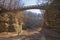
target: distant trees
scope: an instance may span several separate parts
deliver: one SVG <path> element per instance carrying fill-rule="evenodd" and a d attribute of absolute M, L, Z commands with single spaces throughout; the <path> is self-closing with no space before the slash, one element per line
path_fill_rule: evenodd
<path fill-rule="evenodd" d="M 31 29 L 38 28 L 44 26 L 42 25 L 43 21 L 43 17 L 45 16 L 41 16 L 45 14 L 37 14 L 29 11 L 25 11 L 24 14 L 24 20 L 25 26 L 24 24 L 23 29 Z"/>
<path fill-rule="evenodd" d="M 13 9 L 19 8 L 20 7 L 19 3 L 20 5 L 20 0 L 0 0 L 0 7 L 1 7 L 5 8 L 9 10 L 10 8 L 10 10 Z"/>

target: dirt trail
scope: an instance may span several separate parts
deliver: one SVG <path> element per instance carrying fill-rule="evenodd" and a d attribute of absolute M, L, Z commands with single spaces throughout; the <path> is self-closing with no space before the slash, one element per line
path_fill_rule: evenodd
<path fill-rule="evenodd" d="M 45 40 L 45 38 L 43 34 L 38 31 L 33 30 L 32 32 L 32 30 L 28 30 L 27 32 L 27 30 L 23 30 L 23 32 L 20 36 L 14 35 L 16 33 L 9 33 L 8 37 L 7 35 L 6 37 L 5 33 L 0 33 L 0 40 L 18 40 L 20 37 L 20 40 Z M 3 34 L 4 34 L 4 35 L 3 36 Z M 12 36 L 11 37 L 11 35 L 12 35 Z M 9 38 L 9 36 L 10 36 L 10 37 Z"/>
<path fill-rule="evenodd" d="M 43 29 L 44 33 L 46 36 L 55 37 L 59 37 L 60 39 L 60 34 L 57 33 L 51 30 L 47 29 Z"/>
<path fill-rule="evenodd" d="M 20 40 L 46 40 L 45 36 L 52 37 L 56 37 L 54 38 L 59 37 L 60 37 L 60 35 L 55 32 L 52 31 L 48 29 L 44 29 L 43 33 L 40 32 L 43 32 L 39 29 L 37 30 L 32 30 L 34 31 L 30 30 L 23 30 L 22 34 L 20 36 L 16 36 L 18 35 L 14 32 L 12 33 L 8 33 L 9 35 L 7 37 L 6 32 L 2 33 L 0 33 L 0 40 L 18 40 L 20 37 Z"/>

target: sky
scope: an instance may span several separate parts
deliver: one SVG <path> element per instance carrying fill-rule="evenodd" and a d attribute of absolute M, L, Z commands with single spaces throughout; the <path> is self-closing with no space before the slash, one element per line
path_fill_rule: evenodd
<path fill-rule="evenodd" d="M 40 1 L 34 0 L 21 0 L 22 2 L 21 1 L 22 6 L 27 6 L 34 5 L 41 4 L 47 2 L 46 0 L 38 0 Z M 39 14 L 40 13 L 41 15 L 41 11 L 38 9 L 31 9 L 26 11 L 30 11 L 34 13 Z M 46 2 L 43 2 L 44 1 Z"/>
<path fill-rule="evenodd" d="M 41 14 L 41 11 L 38 9 L 30 9 L 25 11 L 30 11 L 37 14 Z"/>
<path fill-rule="evenodd" d="M 36 5 L 39 4 L 46 3 L 48 1 L 46 0 L 21 0 L 21 4 L 24 6 Z"/>
<path fill-rule="evenodd" d="M 23 5 L 25 6 L 36 5 L 36 1 L 38 0 L 21 0 Z"/>

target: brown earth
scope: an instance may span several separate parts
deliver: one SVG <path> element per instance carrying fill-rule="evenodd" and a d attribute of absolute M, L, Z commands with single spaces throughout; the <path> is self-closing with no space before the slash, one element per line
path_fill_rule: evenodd
<path fill-rule="evenodd" d="M 53 32 L 53 33 L 49 33 L 52 32 L 46 29 L 44 29 L 44 33 L 45 32 L 46 32 L 46 35 L 45 33 L 43 34 L 41 31 L 41 29 L 38 29 L 34 30 L 23 30 L 21 35 L 19 37 L 16 32 L 8 32 L 8 34 L 7 36 L 7 32 L 4 32 L 0 33 L 0 40 L 60 40 L 59 36 L 60 37 L 60 35 L 58 36 L 59 35 L 55 35 L 56 33 Z M 54 33 L 54 35 L 52 34 Z M 55 36 L 56 36 L 56 37 L 55 38 Z"/>

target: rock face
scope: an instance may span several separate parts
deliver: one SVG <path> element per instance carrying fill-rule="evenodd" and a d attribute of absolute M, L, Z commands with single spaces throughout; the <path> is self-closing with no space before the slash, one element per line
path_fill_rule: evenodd
<path fill-rule="evenodd" d="M 46 16 L 46 21 L 45 22 L 48 27 L 47 28 L 57 31 L 59 31 L 60 29 L 60 20 L 59 22 L 60 18 L 59 14 L 60 16 L 60 14 L 58 10 L 52 10 L 54 11 L 50 10 L 49 12 L 51 13 L 47 13 L 45 16 Z M 53 12 L 51 12 L 51 11 L 52 11 Z"/>
<path fill-rule="evenodd" d="M 44 22 L 45 20 L 44 25 L 44 27 L 50 30 L 51 31 L 46 31 L 47 34 L 50 34 L 47 32 L 53 31 L 53 32 L 49 33 L 54 35 L 53 38 L 51 34 L 49 38 L 49 36 L 45 38 L 48 40 L 60 40 L 60 36 L 60 35 L 57 34 L 60 34 L 60 1 L 59 3 L 60 0 L 54 0 L 54 2 L 50 5 L 48 6 L 46 12 L 44 16 Z M 58 35 L 59 37 L 57 37 Z M 55 35 L 55 33 L 56 33 L 56 34 Z"/>
<path fill-rule="evenodd" d="M 45 15 L 45 22 L 46 28 L 47 28 L 56 32 L 60 33 L 60 5 L 59 0 L 54 0 L 52 4 L 47 8 Z"/>
<path fill-rule="evenodd" d="M 15 13 L 13 12 L 8 12 L 6 13 L 1 13 L 0 16 L 0 32 L 6 31 L 10 31 L 11 32 L 16 31 L 16 29 L 20 27 L 22 24 L 20 23 L 23 23 L 23 14 L 20 12 Z"/>

